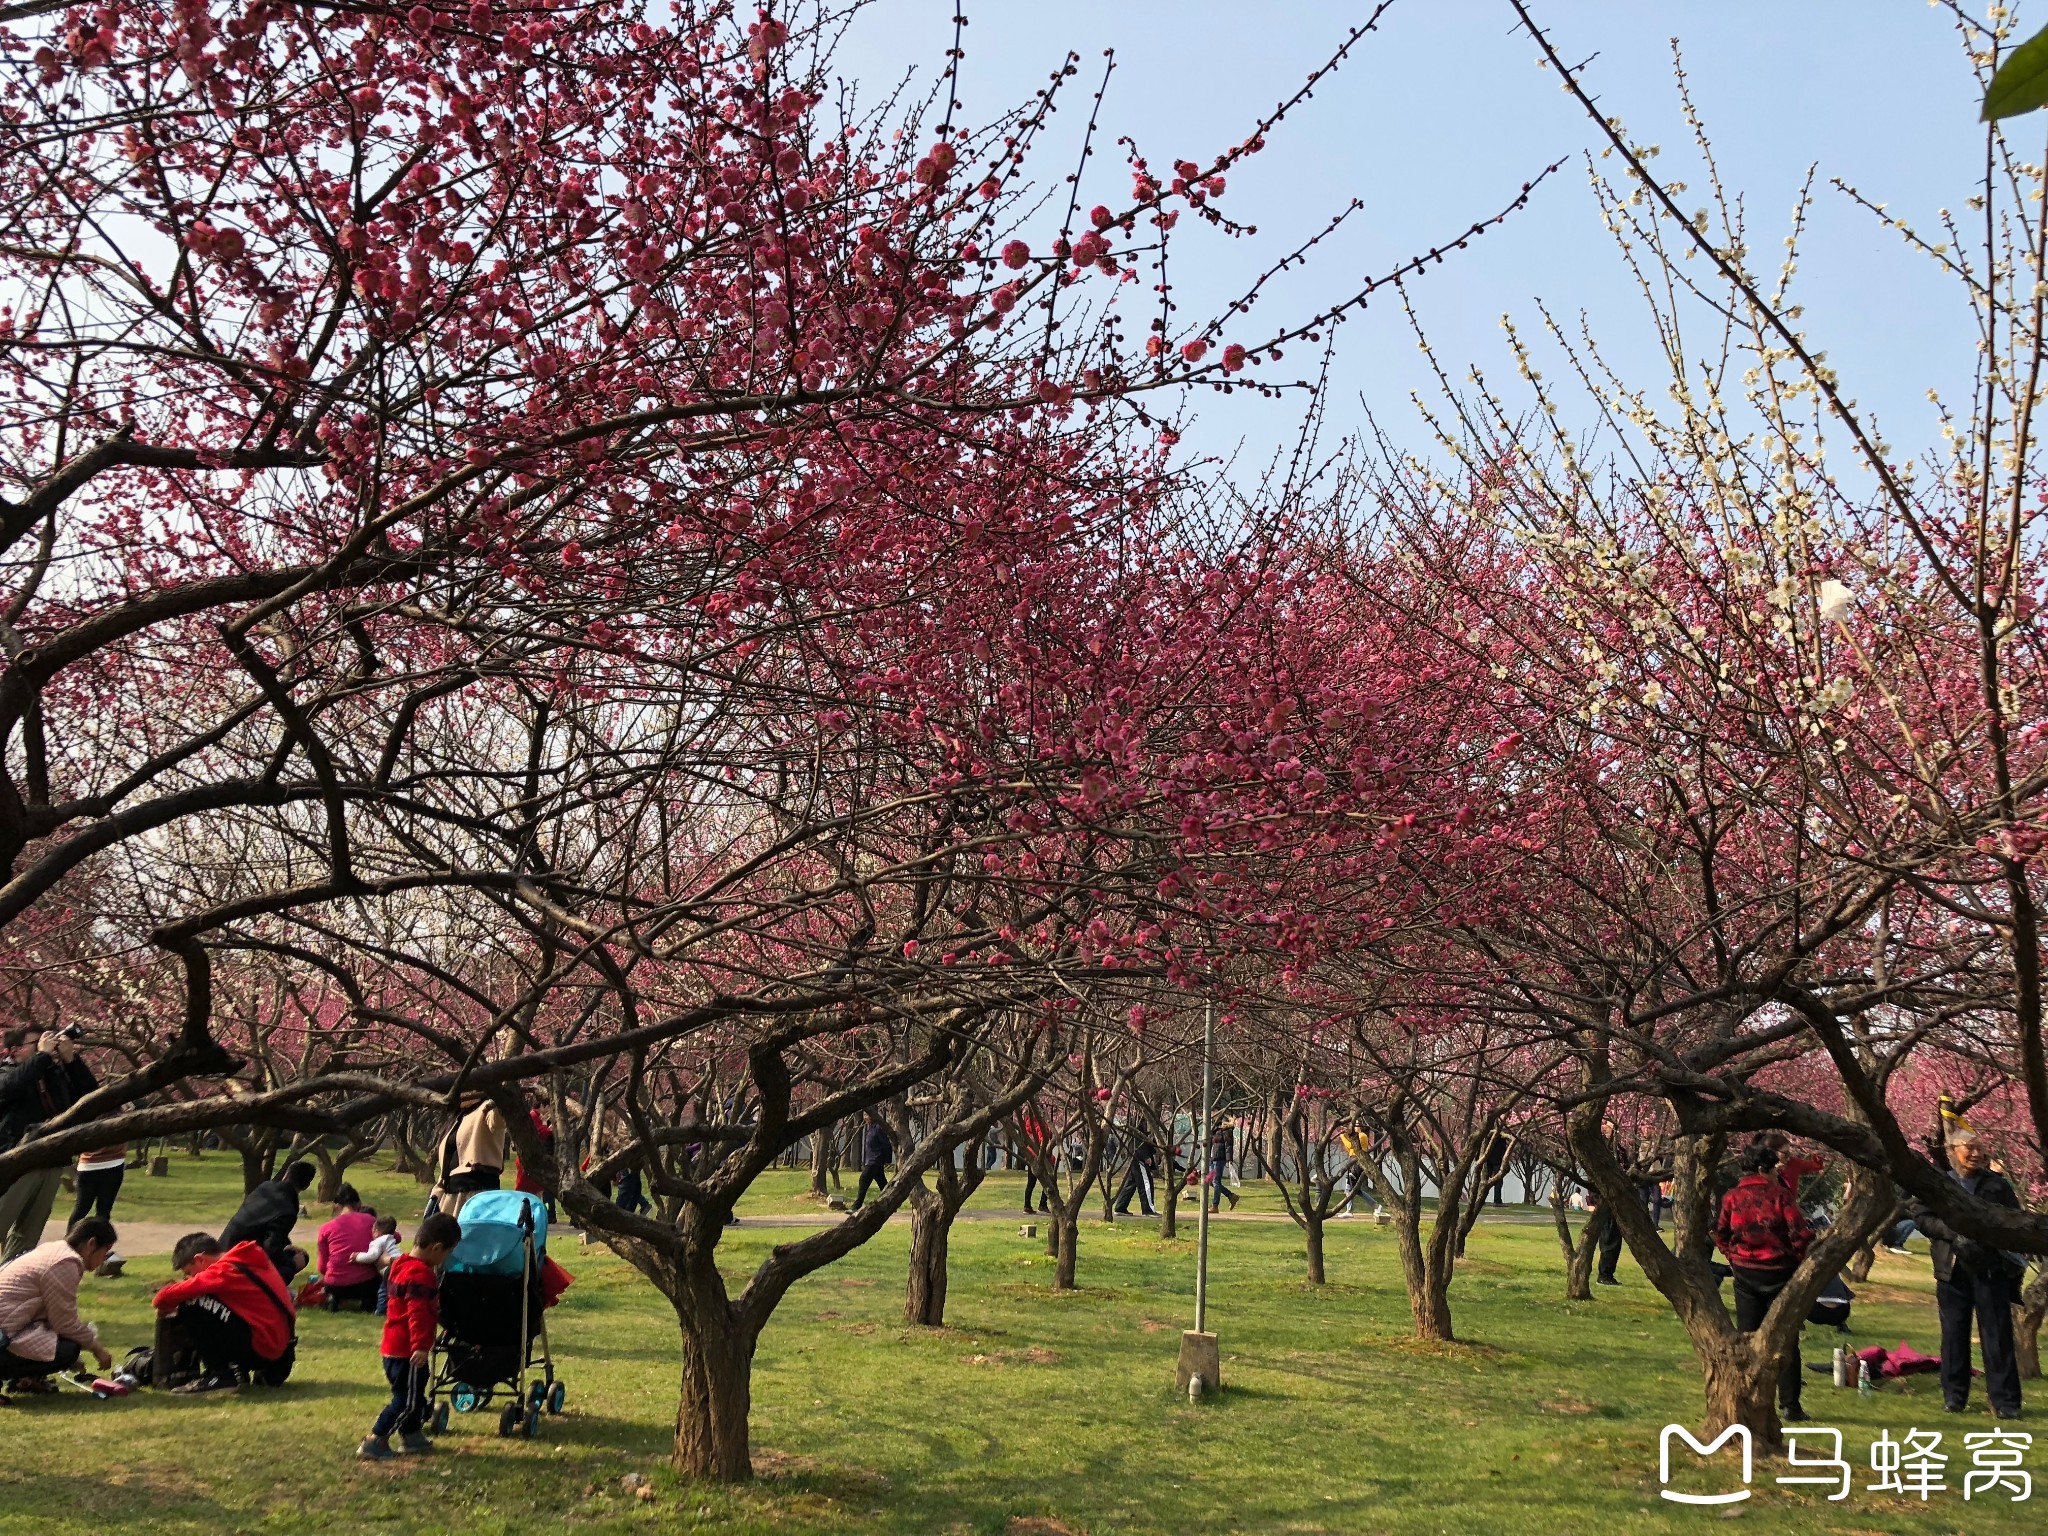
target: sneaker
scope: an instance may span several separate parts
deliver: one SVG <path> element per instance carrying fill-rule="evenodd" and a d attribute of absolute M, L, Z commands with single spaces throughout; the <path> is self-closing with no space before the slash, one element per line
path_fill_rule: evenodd
<path fill-rule="evenodd" d="M 1887 1245 L 1884 1251 L 1895 1256 L 1908 1257 L 1912 1256 L 1911 1250 L 1905 1247 Z"/>
<path fill-rule="evenodd" d="M 13 1395 L 56 1395 L 61 1389 L 46 1377 L 19 1377 L 6 1388 Z"/>
<path fill-rule="evenodd" d="M 397 1449 L 401 1453 L 414 1455 L 430 1453 L 435 1449 L 431 1441 L 423 1432 L 401 1432 L 398 1438 Z"/>
<path fill-rule="evenodd" d="M 368 1461 L 385 1461 L 396 1459 L 396 1454 L 386 1442 L 373 1436 L 365 1439 L 359 1446 L 356 1455 L 358 1459 Z"/>
<path fill-rule="evenodd" d="M 172 1389 L 174 1395 L 195 1395 L 219 1393 L 233 1393 L 239 1390 L 240 1383 L 231 1376 L 216 1373 L 203 1376 Z"/>
<path fill-rule="evenodd" d="M 1796 1423 L 1807 1422 L 1808 1417 L 1797 1405 L 1780 1410 L 1780 1417 L 1783 1422 L 1790 1423 Z"/>
<path fill-rule="evenodd" d="M 1614 1286 L 1618 1286 L 1622 1283 L 1617 1278 L 1609 1276 L 1597 1276 L 1596 1283 L 1604 1285 Z"/>

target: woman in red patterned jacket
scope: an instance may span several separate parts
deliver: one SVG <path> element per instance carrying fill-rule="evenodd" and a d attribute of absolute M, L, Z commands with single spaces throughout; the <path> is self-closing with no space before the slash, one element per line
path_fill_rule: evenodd
<path fill-rule="evenodd" d="M 1779 1159 L 1776 1149 L 1761 1140 L 1742 1153 L 1740 1181 L 1722 1197 L 1714 1239 L 1733 1271 L 1736 1324 L 1744 1332 L 1755 1331 L 1814 1239 L 1812 1231 L 1796 1201 L 1776 1172 Z M 1780 1368 L 1779 1395 L 1781 1417 L 1790 1423 L 1804 1420 L 1800 1399 L 1802 1366 L 1796 1333 Z"/>

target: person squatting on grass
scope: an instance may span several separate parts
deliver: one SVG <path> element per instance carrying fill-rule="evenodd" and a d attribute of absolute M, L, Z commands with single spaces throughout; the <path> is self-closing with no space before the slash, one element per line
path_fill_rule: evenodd
<path fill-rule="evenodd" d="M 116 1229 L 105 1220 L 89 1219 L 76 1225 L 65 1240 L 42 1245 L 0 1268 L 0 1382 L 11 1382 L 10 1391 L 46 1392 L 56 1390 L 45 1380 L 49 1375 L 75 1367 L 82 1352 L 92 1354 L 103 1372 L 112 1369 L 112 1355 L 101 1343 L 93 1326 L 78 1315 L 77 1293 L 84 1274 L 95 1271 L 115 1249 Z"/>
<path fill-rule="evenodd" d="M 197 1354 L 201 1375 L 172 1389 L 180 1396 L 234 1390 L 248 1383 L 278 1387 L 288 1378 L 295 1362 L 296 1312 L 289 1289 L 260 1245 L 248 1239 L 224 1251 L 215 1237 L 200 1231 L 181 1238 L 173 1249 L 172 1266 L 185 1277 L 159 1290 L 153 1301 L 159 1320 L 154 1357 L 169 1366 L 182 1357 Z"/>
<path fill-rule="evenodd" d="M 456 1218 L 439 1212 L 425 1217 L 417 1231 L 412 1252 L 395 1260 L 388 1273 L 387 1319 L 381 1342 L 384 1372 L 393 1394 L 356 1453 L 363 1460 L 387 1460 L 395 1456 L 390 1437 L 397 1430 L 400 1451 L 417 1454 L 433 1449 L 424 1432 L 431 1353 L 438 1324 L 438 1273 L 460 1240 L 462 1231 Z"/>
<path fill-rule="evenodd" d="M 291 1233 L 300 1214 L 302 1198 L 317 1176 L 313 1163 L 301 1160 L 288 1165 L 281 1177 L 260 1183 L 251 1191 L 220 1234 L 221 1249 L 230 1251 L 240 1242 L 251 1239 L 260 1245 L 287 1284 L 310 1262 L 305 1250 L 291 1244 Z"/>

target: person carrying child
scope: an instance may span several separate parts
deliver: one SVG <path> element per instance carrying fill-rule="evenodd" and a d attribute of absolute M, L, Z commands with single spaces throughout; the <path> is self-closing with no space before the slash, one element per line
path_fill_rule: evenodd
<path fill-rule="evenodd" d="M 416 1233 L 412 1251 L 394 1260 L 388 1272 L 388 1312 L 381 1343 L 384 1372 L 392 1394 L 357 1453 L 360 1460 L 390 1460 L 400 1452 L 420 1455 L 433 1449 L 424 1432 L 431 1353 L 439 1322 L 439 1272 L 462 1237 L 457 1219 L 438 1211 L 423 1220 Z M 397 1452 L 391 1445 L 392 1431 L 399 1433 Z"/>

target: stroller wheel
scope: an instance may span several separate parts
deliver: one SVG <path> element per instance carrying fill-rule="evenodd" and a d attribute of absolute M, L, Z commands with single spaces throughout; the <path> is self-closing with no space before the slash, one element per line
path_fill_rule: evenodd
<path fill-rule="evenodd" d="M 528 1395 L 528 1400 L 533 1411 L 536 1415 L 544 1408 L 548 1390 L 546 1381 L 536 1379 L 531 1385 Z"/>
<path fill-rule="evenodd" d="M 562 1412 L 565 1400 L 565 1388 L 563 1383 L 555 1382 L 549 1390 L 547 1403 L 548 1411 L 553 1414 L 558 1415 Z"/>
<path fill-rule="evenodd" d="M 485 1398 L 474 1388 L 465 1384 L 456 1386 L 451 1393 L 451 1401 L 456 1412 L 465 1413 L 473 1412 L 483 1404 Z"/>
<path fill-rule="evenodd" d="M 445 1433 L 449 1427 L 450 1405 L 446 1401 L 436 1404 L 432 1421 L 432 1429 L 435 1434 Z"/>
<path fill-rule="evenodd" d="M 524 1422 L 524 1432 L 527 1438 L 532 1439 L 537 1438 L 540 1432 L 542 1416 L 538 1406 L 526 1414 Z"/>
<path fill-rule="evenodd" d="M 509 1438 L 515 1436 L 520 1430 L 527 1416 L 521 1404 L 515 1402 L 507 1404 L 501 1413 L 499 1420 L 499 1436 Z"/>

